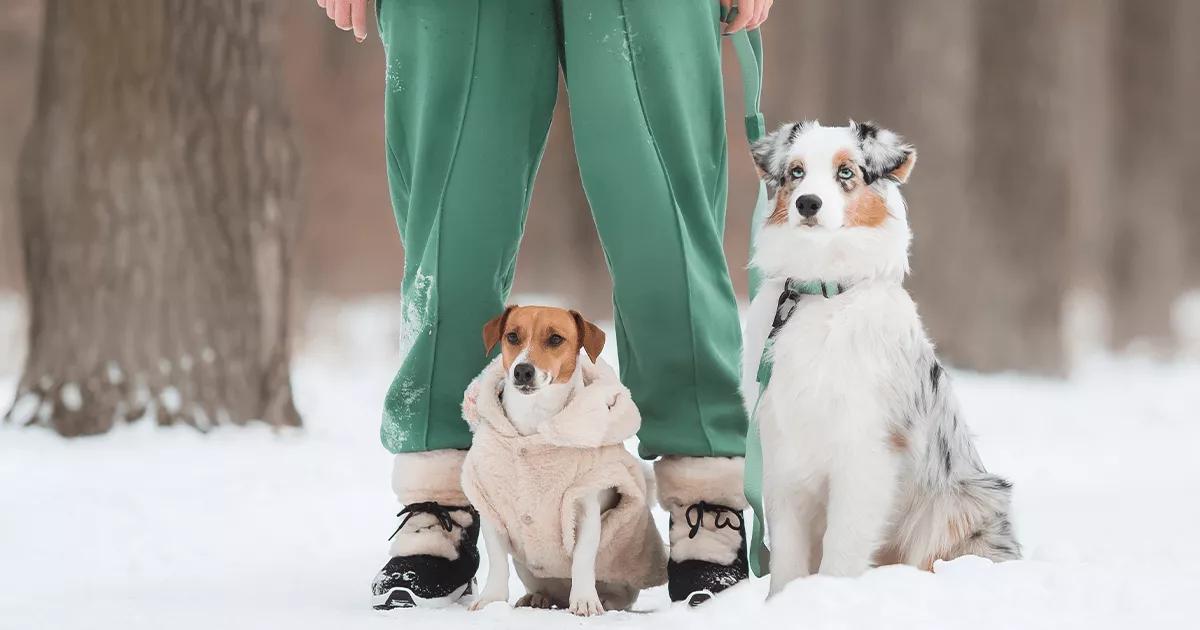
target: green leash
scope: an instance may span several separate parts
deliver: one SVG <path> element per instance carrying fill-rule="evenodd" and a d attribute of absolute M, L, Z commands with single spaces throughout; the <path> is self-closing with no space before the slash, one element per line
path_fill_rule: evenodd
<path fill-rule="evenodd" d="M 759 433 L 758 410 L 771 376 L 773 365 L 773 346 L 775 335 L 792 314 L 802 295 L 820 295 L 829 298 L 840 294 L 845 289 L 840 284 L 815 281 L 800 281 L 788 279 L 780 296 L 772 329 L 760 358 L 757 380 L 759 388 L 747 434 L 744 479 L 744 490 L 747 500 L 754 512 L 754 521 L 749 559 L 751 570 L 760 577 L 769 573 L 770 552 L 765 542 L 765 513 L 763 508 L 762 485 L 763 466 L 761 441 Z M 766 133 L 765 120 L 760 110 L 763 73 L 763 56 L 761 36 L 758 30 L 750 31 L 743 30 L 731 36 L 739 63 L 744 91 L 745 118 L 744 122 L 747 139 L 752 144 Z M 767 201 L 765 184 L 761 181 L 752 218 L 751 239 L 755 240 L 760 222 L 756 219 L 765 216 Z M 761 276 L 752 268 L 750 272 L 750 293 L 752 297 L 757 294 L 761 284 Z M 735 7 L 721 21 L 729 22 L 737 12 Z"/>
<path fill-rule="evenodd" d="M 771 373 L 771 347 L 774 329 L 760 360 L 758 375 L 759 393 L 747 432 L 744 480 L 744 493 L 754 513 L 751 548 L 749 554 L 750 566 L 755 575 L 762 576 L 769 572 L 769 552 L 764 541 L 765 519 L 762 503 L 762 449 L 756 420 L 758 407 Z M 745 115 L 744 122 L 746 136 L 751 145 L 766 133 L 765 120 L 760 110 L 763 73 L 763 55 L 760 31 L 741 30 L 731 36 L 740 67 L 743 90 Z M 761 180 L 751 222 L 751 243 L 755 239 L 758 229 L 758 217 L 765 215 L 767 200 L 765 184 Z M 760 275 L 752 267 L 749 274 L 750 296 L 755 296 L 761 283 Z M 727 12 L 722 5 L 722 22 L 730 22 L 736 14 L 736 7 Z M 789 293 L 786 289 L 780 299 L 780 309 Z M 796 304 L 792 300 L 791 309 Z"/>

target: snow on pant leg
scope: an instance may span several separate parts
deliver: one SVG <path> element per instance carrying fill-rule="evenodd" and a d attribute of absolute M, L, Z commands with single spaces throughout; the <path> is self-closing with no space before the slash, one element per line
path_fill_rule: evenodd
<path fill-rule="evenodd" d="M 394 453 L 467 448 L 472 440 L 460 410 L 464 388 L 486 363 L 480 332 L 484 323 L 501 311 L 509 292 L 534 176 L 545 142 L 557 93 L 559 41 L 554 0 L 379 0 L 377 7 L 387 61 L 385 107 L 388 172 L 393 207 L 404 247 L 405 267 L 402 291 L 402 364 L 386 396 L 381 435 L 384 446 Z"/>
<path fill-rule="evenodd" d="M 579 168 L 614 281 L 614 306 L 622 381 L 630 388 L 642 414 L 641 455 L 743 456 L 747 421 L 739 393 L 740 328 L 733 290 L 722 246 L 725 216 L 727 154 L 720 53 L 719 4 L 714 0 L 563 0 L 564 61 Z"/>

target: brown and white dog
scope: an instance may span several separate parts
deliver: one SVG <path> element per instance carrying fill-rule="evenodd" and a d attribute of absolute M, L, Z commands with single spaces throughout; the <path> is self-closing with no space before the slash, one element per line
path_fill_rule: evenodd
<path fill-rule="evenodd" d="M 508 598 L 508 559 L 511 555 L 517 572 L 528 592 L 516 605 L 545 608 L 566 606 L 575 614 L 588 616 L 631 605 L 641 589 L 665 582 L 665 556 L 649 512 L 646 470 L 621 445 L 640 425 L 640 418 L 629 394 L 608 366 L 597 360 L 606 340 L 603 331 L 574 311 L 556 308 L 511 306 L 483 327 L 483 340 L 489 354 L 498 343 L 502 353 L 468 389 L 464 402 L 464 417 L 476 433 L 463 469 L 463 489 L 481 516 L 481 527 L 489 559 L 489 577 L 472 610 Z"/>

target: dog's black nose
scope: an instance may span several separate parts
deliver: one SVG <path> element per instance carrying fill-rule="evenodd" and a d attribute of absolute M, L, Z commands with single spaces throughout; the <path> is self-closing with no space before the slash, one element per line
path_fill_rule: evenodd
<path fill-rule="evenodd" d="M 816 215 L 822 206 L 822 201 L 819 196 L 812 194 L 805 194 L 796 199 L 796 206 L 800 215 L 805 218 L 810 218 Z"/>
<path fill-rule="evenodd" d="M 528 363 L 517 364 L 513 369 L 513 377 L 515 385 L 528 385 L 532 383 L 536 373 L 533 365 Z"/>

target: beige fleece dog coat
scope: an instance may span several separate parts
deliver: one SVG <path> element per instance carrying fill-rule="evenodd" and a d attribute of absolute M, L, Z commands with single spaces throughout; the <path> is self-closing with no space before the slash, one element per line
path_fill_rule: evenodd
<path fill-rule="evenodd" d="M 506 374 L 499 360 L 490 364 L 471 386 L 480 394 L 474 404 L 464 401 L 464 416 L 475 435 L 463 466 L 462 483 L 465 494 L 484 519 L 492 524 L 508 540 L 513 558 L 538 578 L 570 578 L 579 498 L 613 487 L 620 496 L 618 505 L 602 514 L 600 543 L 596 563 L 596 581 L 642 589 L 666 583 L 666 553 L 650 515 L 646 479 L 642 466 L 621 444 L 640 428 L 640 415 L 629 393 L 609 366 L 602 361 L 595 365 L 581 358 L 584 386 L 577 391 L 562 410 L 532 435 L 521 436 L 506 417 L 499 395 Z"/>

